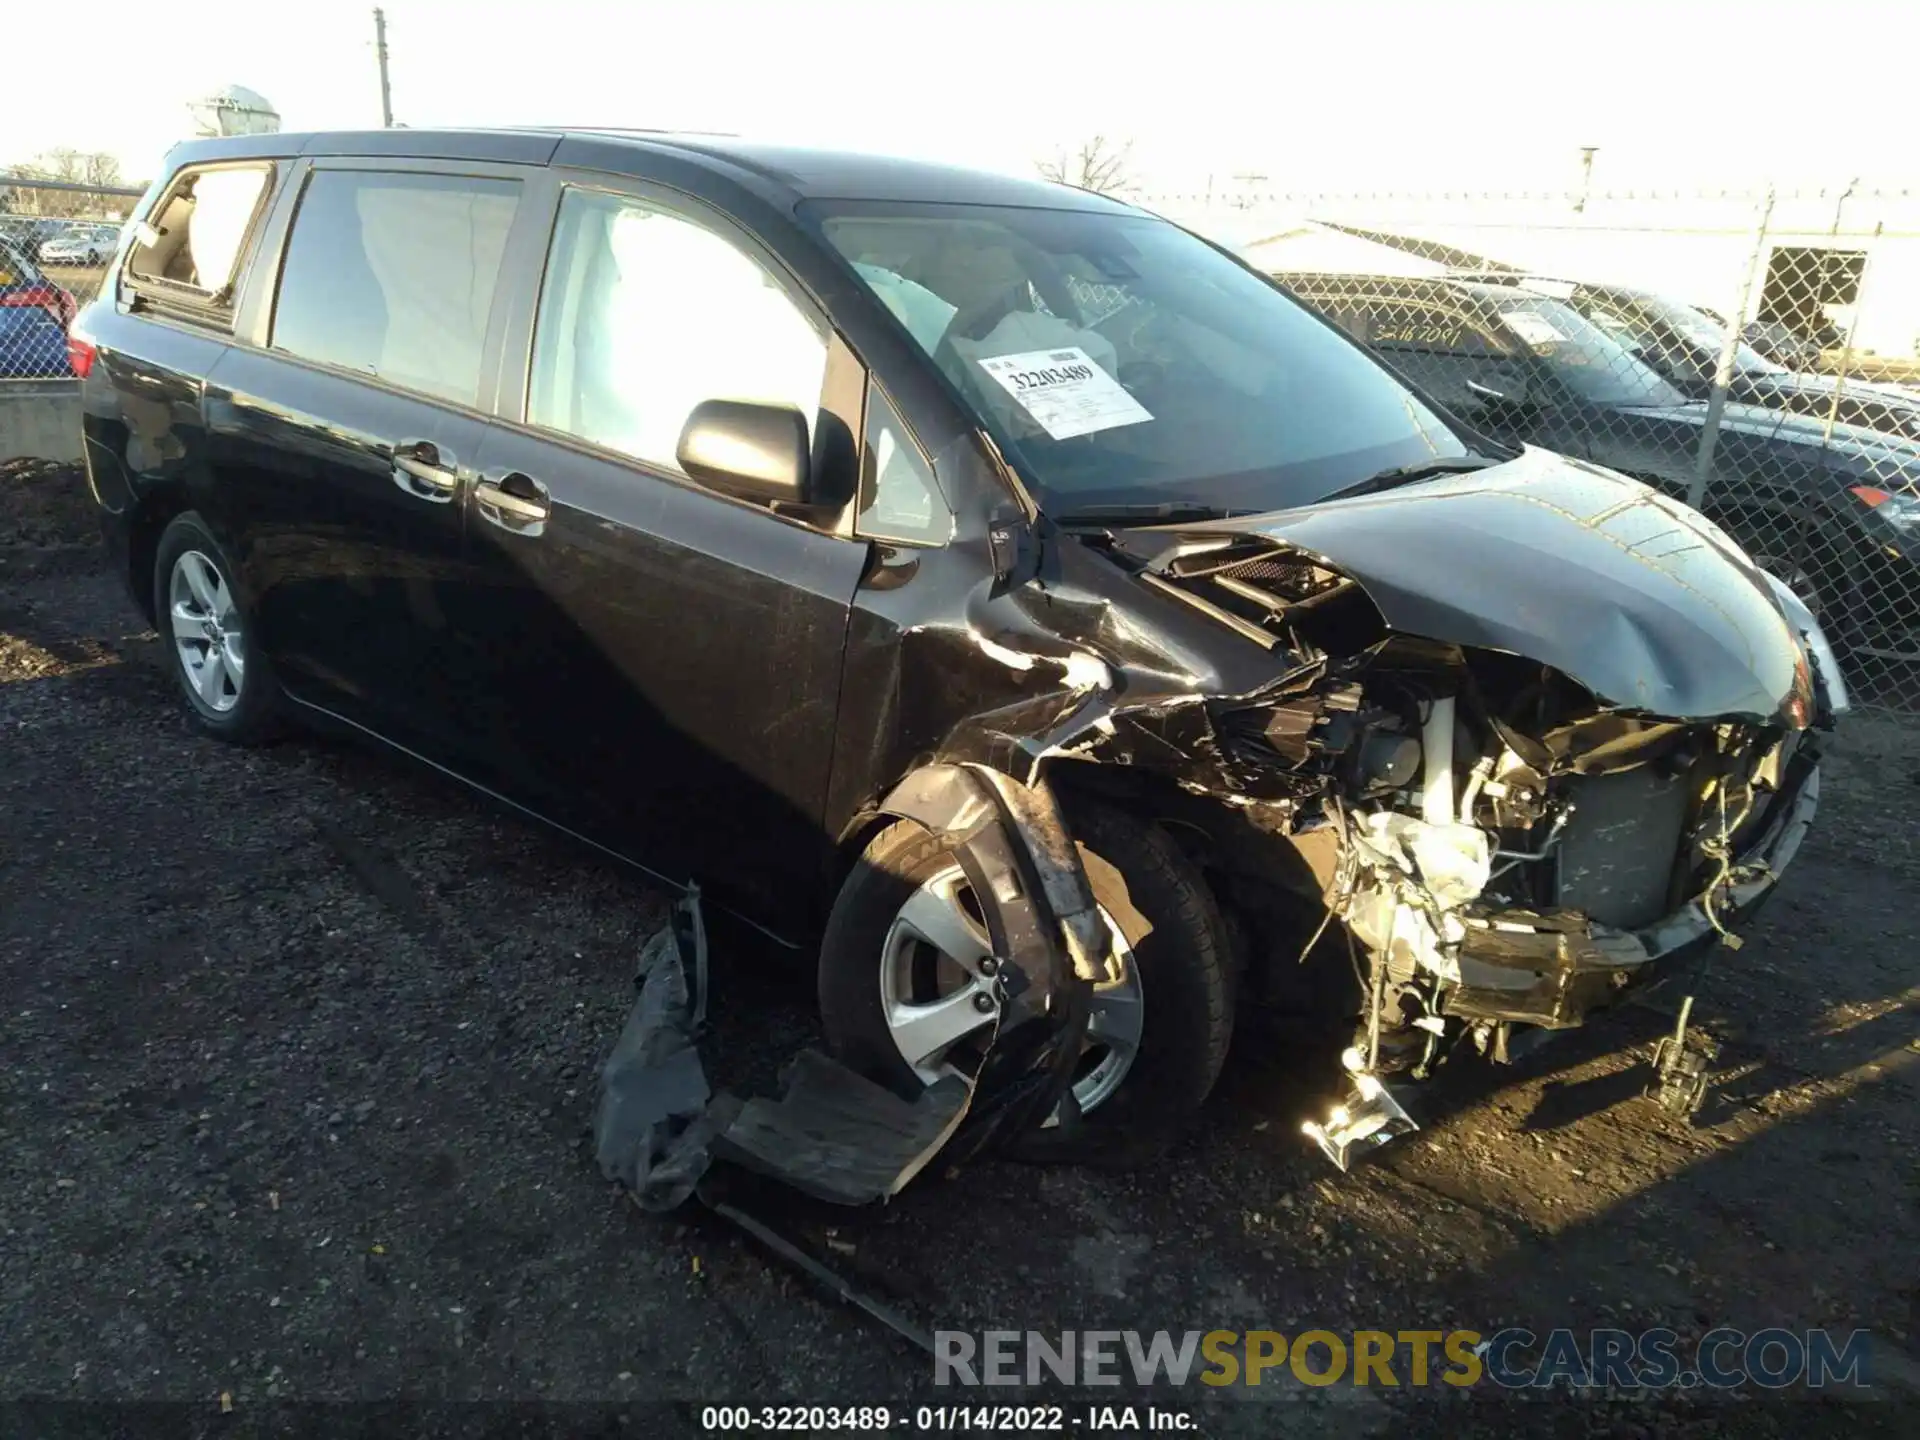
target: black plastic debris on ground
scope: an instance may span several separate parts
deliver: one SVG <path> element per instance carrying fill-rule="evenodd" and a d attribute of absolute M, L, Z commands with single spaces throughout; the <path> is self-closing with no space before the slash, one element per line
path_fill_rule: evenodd
<path fill-rule="evenodd" d="M 710 1165 L 712 1140 L 728 1116 L 724 1107 L 716 1107 L 695 1042 L 704 1019 L 707 964 L 705 929 L 697 890 L 689 890 L 674 906 L 668 923 L 643 946 L 638 969 L 639 994 L 615 1046 L 603 1065 L 594 1123 L 596 1154 L 604 1175 L 628 1187 L 644 1209 L 662 1213 L 684 1203 Z"/>
<path fill-rule="evenodd" d="M 641 1208 L 656 1214 L 676 1209 L 692 1196 L 838 1298 L 880 1321 L 909 1342 L 931 1353 L 928 1333 L 882 1300 L 867 1294 L 805 1245 L 745 1208 L 755 1185 L 726 1185 L 727 1174 L 776 1180 L 812 1198 L 845 1206 L 865 1206 L 897 1194 L 947 1145 L 967 1114 L 973 1086 L 961 1076 L 945 1077 L 909 1102 L 815 1050 L 803 1050 L 785 1067 L 779 1100 L 713 1094 L 698 1052 L 708 978 L 706 934 L 697 890 L 690 890 L 676 904 L 667 924 L 642 947 L 635 1005 L 603 1068 L 594 1125 L 597 1158 L 604 1174 L 628 1188 Z"/>
<path fill-rule="evenodd" d="M 663 1213 L 684 1203 L 717 1160 L 782 1181 L 815 1198 L 852 1207 L 874 1203 L 896 1195 L 949 1142 L 968 1110 L 973 1088 L 962 1076 L 946 1077 L 909 1102 L 815 1050 L 803 1050 L 785 1067 L 779 1099 L 713 1094 L 696 1044 L 706 1015 L 707 951 L 698 891 L 690 891 L 676 903 L 668 924 L 649 939 L 640 956 L 640 994 L 603 1069 L 594 1126 L 597 1159 L 605 1176 L 630 1188 L 643 1209 Z"/>

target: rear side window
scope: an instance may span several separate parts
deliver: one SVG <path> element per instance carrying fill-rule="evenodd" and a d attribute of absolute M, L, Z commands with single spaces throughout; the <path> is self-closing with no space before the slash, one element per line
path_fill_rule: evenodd
<path fill-rule="evenodd" d="M 518 181 L 410 173 L 321 170 L 311 176 L 296 212 L 283 264 L 270 341 L 271 347 L 466 406 L 478 404 L 483 351 L 505 245 L 521 193 Z"/>
<path fill-rule="evenodd" d="M 241 253 L 270 192 L 271 165 L 259 164 L 190 169 L 182 172 L 135 232 L 136 238 L 126 269 L 134 281 L 158 281 L 204 300 L 225 304 L 229 299 Z"/>

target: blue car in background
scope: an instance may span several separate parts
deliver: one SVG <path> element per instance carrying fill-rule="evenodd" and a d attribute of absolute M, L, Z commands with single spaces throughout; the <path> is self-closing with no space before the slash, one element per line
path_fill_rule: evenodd
<path fill-rule="evenodd" d="M 67 352 L 67 332 L 78 305 L 73 295 L 50 279 L 9 240 L 0 239 L 0 381 L 29 378 L 67 378 L 73 375 Z"/>

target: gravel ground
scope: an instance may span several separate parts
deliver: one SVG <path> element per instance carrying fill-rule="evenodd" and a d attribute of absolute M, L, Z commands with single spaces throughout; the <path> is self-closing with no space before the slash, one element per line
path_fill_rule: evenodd
<path fill-rule="evenodd" d="M 633 877 L 384 757 L 312 739 L 241 753 L 191 735 L 142 623 L 100 564 L 81 482 L 69 471 L 0 465 L 0 988 L 0 1400 L 185 1401 L 195 1416 L 264 1414 L 269 1401 L 677 1402 L 624 1433 L 692 1433 L 702 1401 L 890 1404 L 937 1398 L 925 1359 L 710 1216 L 644 1217 L 596 1174 L 587 1140 L 594 1069 L 629 1008 L 633 959 L 665 902 Z M 1307 1096 L 1281 1037 L 1246 1027 L 1199 1133 L 1160 1166 L 1121 1175 L 990 1162 L 919 1183 L 878 1217 L 842 1217 L 833 1237 L 801 1206 L 783 1220 L 924 1325 L 958 1329 L 1555 1328 L 1865 1327 L 1875 1332 L 1879 1406 L 1668 1396 L 1520 1406 L 1509 1392 L 1308 1388 L 1289 1379 L 1222 1396 L 1159 1391 L 1213 1434 L 1509 1433 L 1523 1419 L 1585 1434 L 1912 1433 L 1920 1224 L 1916 923 L 1920 798 L 1912 726 L 1865 717 L 1840 737 L 1815 834 L 1744 949 L 1724 955 L 1697 1012 L 1723 1045 L 1716 1096 L 1690 1125 L 1638 1098 L 1647 1045 L 1667 1024 L 1657 996 L 1507 1069 L 1446 1075 L 1427 1128 L 1342 1178 L 1297 1133 Z M 807 966 L 719 931 L 712 1069 L 721 1083 L 760 1084 L 813 1031 Z"/>

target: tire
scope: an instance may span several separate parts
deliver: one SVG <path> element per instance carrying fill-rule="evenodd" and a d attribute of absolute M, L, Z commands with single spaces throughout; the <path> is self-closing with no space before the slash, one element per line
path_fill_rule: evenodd
<path fill-rule="evenodd" d="M 231 744 L 252 745 L 270 741 L 278 731 L 279 690 L 268 661 L 251 639 L 257 634 L 245 595 L 236 585 L 236 568 L 197 512 L 187 511 L 173 519 L 159 537 L 153 577 L 154 614 L 170 670 L 186 702 L 190 718 L 198 731 Z M 214 625 L 196 632 L 192 620 L 210 615 Z M 211 608 L 205 603 L 208 592 L 220 603 Z M 216 651 L 220 657 L 217 666 L 207 661 Z M 176 618 L 176 601 L 183 612 Z"/>
<path fill-rule="evenodd" d="M 1763 553 L 1754 556 L 1755 562 L 1783 580 L 1808 606 L 1844 668 L 1848 669 L 1853 647 L 1866 638 L 1862 629 L 1871 622 L 1872 610 L 1863 604 L 1863 567 L 1859 549 L 1831 520 L 1822 520 L 1802 542 L 1797 535 L 1779 544 L 1785 553 L 1778 555 Z M 1795 551 L 1802 552 L 1797 564 L 1793 558 Z"/>
<path fill-rule="evenodd" d="M 1086 1109 L 1077 1134 L 1047 1140 L 1048 1155 L 1100 1164 L 1134 1164 L 1158 1156 L 1185 1131 L 1217 1081 L 1233 1028 L 1233 974 L 1225 928 L 1206 882 L 1163 830 L 1104 805 L 1078 805 L 1070 817 L 1095 897 L 1121 939 L 1137 980 L 1138 1042 L 1122 1072 L 1101 1082 L 1100 1067 L 1110 1063 L 1111 1050 L 1090 1048 L 1076 1077 L 1076 1091 L 1100 1097 Z M 819 1003 L 830 1047 L 842 1062 L 906 1096 L 916 1094 L 930 1078 L 907 1061 L 888 1016 L 892 937 L 910 899 L 957 864 L 940 837 L 904 821 L 888 827 L 869 844 L 840 892 L 825 930 L 819 972 Z M 1109 1012 L 1126 1015 L 1123 995 Z"/>

